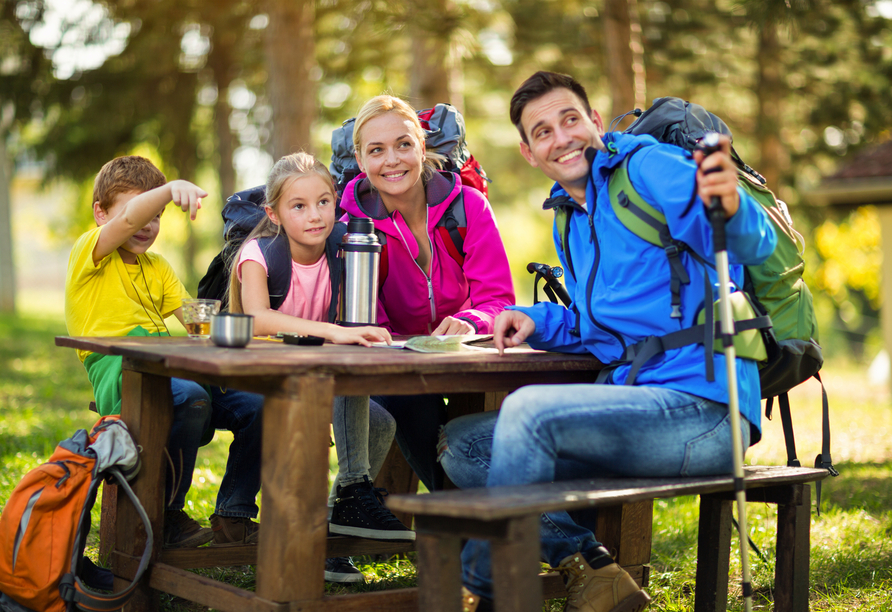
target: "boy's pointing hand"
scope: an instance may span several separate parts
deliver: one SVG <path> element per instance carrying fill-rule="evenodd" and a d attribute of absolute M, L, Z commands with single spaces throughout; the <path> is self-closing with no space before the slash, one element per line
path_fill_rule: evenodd
<path fill-rule="evenodd" d="M 195 220 L 197 214 L 197 210 L 201 208 L 201 198 L 206 197 L 208 193 L 196 185 L 184 180 L 176 180 L 169 183 L 171 191 L 171 199 L 173 203 L 179 206 L 185 212 L 189 212 L 191 220 Z"/>

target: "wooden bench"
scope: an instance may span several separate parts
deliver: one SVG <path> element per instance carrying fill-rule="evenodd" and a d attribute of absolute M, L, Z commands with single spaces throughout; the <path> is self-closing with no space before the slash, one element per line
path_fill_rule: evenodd
<path fill-rule="evenodd" d="M 544 512 L 590 508 L 615 508 L 623 504 L 650 503 L 655 499 L 691 495 L 701 496 L 695 598 L 695 612 L 721 612 L 726 610 L 734 493 L 731 476 L 704 478 L 595 479 L 501 488 L 437 492 L 425 495 L 392 495 L 386 500 L 391 510 L 414 513 L 418 556 L 418 609 L 427 612 L 457 612 L 460 608 L 461 565 L 460 552 L 463 537 L 491 540 L 495 606 L 498 611 L 531 612 L 541 610 L 542 597 L 562 596 L 562 584 L 556 574 L 546 574 L 545 580 L 532 580 L 540 571 L 539 515 Z M 811 495 L 809 483 L 828 477 L 826 469 L 755 466 L 746 468 L 747 501 L 778 504 L 775 582 L 775 610 L 786 612 L 806 612 L 808 608 L 809 541 Z M 629 572 L 640 582 L 646 583 L 646 574 Z M 649 544 L 650 532 L 642 535 Z"/>

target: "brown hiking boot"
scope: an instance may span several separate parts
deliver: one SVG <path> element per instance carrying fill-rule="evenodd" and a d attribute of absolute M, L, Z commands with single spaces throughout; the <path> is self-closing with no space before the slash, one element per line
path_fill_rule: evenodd
<path fill-rule="evenodd" d="M 640 612 L 650 603 L 650 597 L 635 582 L 628 573 L 617 564 L 613 563 L 597 570 L 593 570 L 582 556 L 577 553 L 564 559 L 556 569 L 563 574 L 568 594 L 565 612 Z"/>
<path fill-rule="evenodd" d="M 183 510 L 165 510 L 163 547 L 168 548 L 188 548 L 201 546 L 215 537 L 211 529 L 203 527 Z"/>
<path fill-rule="evenodd" d="M 210 518 L 211 526 L 213 533 L 213 541 L 211 546 L 220 547 L 242 545 L 256 545 L 259 540 L 259 531 L 260 525 L 246 517 L 225 517 L 214 514 Z"/>

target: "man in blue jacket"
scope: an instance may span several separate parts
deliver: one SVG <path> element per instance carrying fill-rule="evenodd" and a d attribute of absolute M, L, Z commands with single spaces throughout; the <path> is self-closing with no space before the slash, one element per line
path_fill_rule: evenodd
<path fill-rule="evenodd" d="M 725 137 L 720 151 L 706 157 L 645 137 L 606 132 L 600 115 L 590 107 L 584 88 L 569 76 L 539 71 L 522 84 L 511 100 L 511 120 L 520 132 L 523 158 L 556 182 L 545 208 L 562 207 L 569 217 L 568 235 L 562 240 L 557 223 L 553 234 L 573 307 L 544 302 L 532 307 L 511 307 L 496 318 L 493 334 L 499 351 L 526 342 L 538 349 L 593 355 L 612 367 L 606 384 L 526 386 L 507 397 L 499 413 L 468 416 L 448 424 L 441 445 L 441 461 L 453 482 L 462 487 L 516 485 L 595 476 L 662 477 L 728 474 L 733 471 L 732 443 L 724 355 L 715 353 L 713 381 L 705 373 L 706 352 L 701 342 L 659 353 L 642 365 L 630 381 L 630 365 L 621 361 L 629 345 L 694 326 L 699 313 L 717 299 L 712 233 L 705 204 L 718 195 L 726 216 L 726 234 L 732 281 L 743 287 L 743 266 L 762 263 L 773 251 L 777 239 L 763 208 L 737 187 L 737 171 L 730 157 L 730 142 Z M 542 515 L 542 558 L 563 573 L 569 593 L 567 609 L 572 612 L 629 612 L 643 609 L 651 599 L 599 544 L 593 533 L 562 512 Z M 691 281 L 680 288 L 680 303 L 673 304 L 670 263 L 665 251 L 632 234 L 615 216 L 608 194 L 608 179 L 626 157 L 629 177 L 637 193 L 665 216 L 671 235 L 691 248 L 678 257 Z M 464 609 L 483 611 L 492 605 L 488 543 L 470 540 L 463 552 Z M 744 449 L 760 438 L 760 392 L 757 362 L 740 358 L 736 361 Z"/>

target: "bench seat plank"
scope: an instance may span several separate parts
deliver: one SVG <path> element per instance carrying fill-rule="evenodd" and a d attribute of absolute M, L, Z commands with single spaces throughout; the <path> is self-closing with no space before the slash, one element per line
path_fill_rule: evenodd
<path fill-rule="evenodd" d="M 701 478 L 604 478 L 504 487 L 471 489 L 459 491 L 442 491 L 419 495 L 391 495 L 385 499 L 390 509 L 414 514 L 493 521 L 522 516 L 534 511 L 539 513 L 614 505 L 652 499 L 733 491 L 733 479 L 730 475 Z M 746 466 L 745 471 L 745 485 L 747 489 L 760 487 L 799 484 L 817 481 L 829 476 L 825 469 L 779 466 Z"/>

